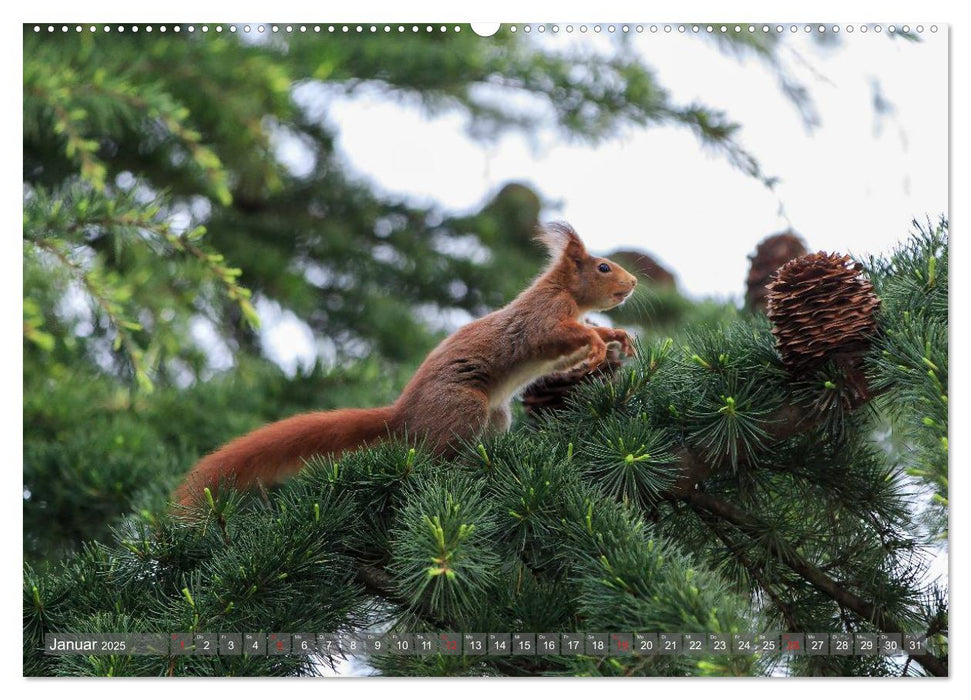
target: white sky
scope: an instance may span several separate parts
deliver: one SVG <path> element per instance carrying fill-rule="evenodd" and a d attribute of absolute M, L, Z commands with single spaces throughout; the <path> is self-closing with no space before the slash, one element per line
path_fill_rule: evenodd
<path fill-rule="evenodd" d="M 661 82 L 679 104 L 698 101 L 721 110 L 742 125 L 741 141 L 780 182 L 775 193 L 730 166 L 724 157 L 705 151 L 688 129 L 669 127 L 629 130 L 598 146 L 570 145 L 553 133 L 541 134 L 539 148 L 519 134 L 509 133 L 494 144 L 482 145 L 466 137 L 463 118 L 455 113 L 429 117 L 416 107 L 401 105 L 373 93 L 360 97 L 332 96 L 327 119 L 338 128 L 338 147 L 354 172 L 371 179 L 384 191 L 457 212 L 477 210 L 504 182 L 522 180 L 562 206 L 543 212 L 546 218 L 565 218 L 600 252 L 619 246 L 637 246 L 655 254 L 677 274 L 685 290 L 693 294 L 742 294 L 748 254 L 762 237 L 787 227 L 780 205 L 811 247 L 860 252 L 885 250 L 906 235 L 911 217 L 937 216 L 947 211 L 947 40 L 944 32 L 925 32 L 919 44 L 868 33 L 842 34 L 839 47 L 821 47 L 801 33 L 784 38 L 782 56 L 787 69 L 809 87 L 823 124 L 810 135 L 795 108 L 782 93 L 772 70 L 753 58 L 737 60 L 703 37 L 647 32 L 636 37 L 636 45 Z M 871 82 L 876 78 L 894 110 L 877 130 Z M 551 49 L 573 42 L 594 43 L 594 36 L 562 33 L 531 38 Z M 607 38 L 599 35 L 595 44 L 609 48 Z"/>
<path fill-rule="evenodd" d="M 782 93 L 773 69 L 748 54 L 740 59 L 723 52 L 711 38 L 658 31 L 633 35 L 637 50 L 678 104 L 698 102 L 723 111 L 742 126 L 738 139 L 779 182 L 774 192 L 730 165 L 726 158 L 703 148 L 689 129 L 674 127 L 628 128 L 596 146 L 572 144 L 551 129 L 531 137 L 513 131 L 486 145 L 468 138 L 465 118 L 457 112 L 429 115 L 417 105 L 402 104 L 372 89 L 347 97 L 337 90 L 297 97 L 299 102 L 322 104 L 326 121 L 336 130 L 338 150 L 353 174 L 373 181 L 378 191 L 453 213 L 476 211 L 507 181 L 525 181 L 556 205 L 543 212 L 544 219 L 565 219 L 575 226 L 593 251 L 603 253 L 620 246 L 648 250 L 677 275 L 683 290 L 691 294 L 741 297 L 750 253 L 761 238 L 792 225 L 812 248 L 861 254 L 885 252 L 907 236 L 912 218 L 935 220 L 948 209 L 948 86 L 946 30 L 931 33 L 927 25 L 918 44 L 871 32 L 840 33 L 837 46 L 822 46 L 803 33 L 785 33 L 779 55 L 788 74 L 808 87 L 822 124 L 809 132 L 793 103 Z M 289 371 L 312 361 L 317 350 L 301 323 L 262 309 L 266 352 Z M 531 40 L 552 51 L 574 47 L 609 52 L 615 45 L 605 34 L 561 32 L 531 35 Z M 297 172 L 309 166 L 305 150 L 294 140 L 281 139 L 278 153 Z M 880 117 L 873 108 L 875 80 L 893 111 Z"/>

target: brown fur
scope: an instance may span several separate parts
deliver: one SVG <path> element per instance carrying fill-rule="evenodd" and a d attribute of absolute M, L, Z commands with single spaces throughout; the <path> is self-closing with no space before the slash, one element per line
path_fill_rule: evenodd
<path fill-rule="evenodd" d="M 583 364 L 592 371 L 605 359 L 607 342 L 618 341 L 627 355 L 633 351 L 623 330 L 587 326 L 580 321 L 586 312 L 611 308 L 623 302 L 636 285 L 636 278 L 614 262 L 589 255 L 577 234 L 567 224 L 551 224 L 537 234 L 553 256 L 548 268 L 510 304 L 463 327 L 434 348 L 392 406 L 369 409 L 349 409 L 301 414 L 258 429 L 227 444 L 198 462 L 176 493 L 176 501 L 186 505 L 198 499 L 204 487 L 214 488 L 223 480 L 243 489 L 260 483 L 272 483 L 299 470 L 307 458 L 319 454 L 337 454 L 390 437 L 425 438 L 440 455 L 453 451 L 459 441 L 509 429 L 511 399 L 519 390 L 541 376 Z M 602 263 L 610 267 L 607 273 L 597 270 Z"/>

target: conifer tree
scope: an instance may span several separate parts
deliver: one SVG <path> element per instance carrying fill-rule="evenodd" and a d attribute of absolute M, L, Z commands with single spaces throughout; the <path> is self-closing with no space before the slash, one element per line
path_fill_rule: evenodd
<path fill-rule="evenodd" d="M 126 32 L 38 32 L 24 26 L 24 250 L 25 548 L 29 560 L 54 559 L 88 539 L 104 536 L 107 524 L 132 508 L 158 511 L 175 480 L 195 459 L 234 435 L 299 410 L 385 402 L 442 336 L 443 320 L 478 316 L 511 300 L 542 263 L 530 238 L 547 194 L 510 182 L 471 215 L 451 216 L 382 194 L 353 174 L 334 145 L 338 130 L 322 116 L 328 99 L 374 89 L 404 103 L 463 114 L 475 138 L 487 140 L 509 131 L 532 133 L 543 121 L 489 95 L 512 90 L 544 105 L 563 138 L 597 142 L 626 127 L 681 124 L 758 179 L 767 177 L 734 137 L 738 126 L 712 107 L 674 103 L 650 68 L 625 52 L 616 57 L 556 51 L 506 31 L 487 41 L 469 31 L 425 34 L 262 33 L 194 31 L 179 25 L 129 26 Z M 268 360 L 257 329 L 259 309 L 301 321 L 319 346 L 321 363 L 288 380 Z M 306 163 L 295 169 L 278 155 L 284 144 L 299 143 Z M 739 41 L 772 62 L 775 38 Z M 679 296 L 668 304 L 677 314 L 684 310 Z"/>
<path fill-rule="evenodd" d="M 928 634 L 932 653 L 902 661 L 880 656 L 796 656 L 780 667 L 779 657 L 750 655 L 484 657 L 372 655 L 370 662 L 382 673 L 408 675 L 648 674 L 947 675 L 947 591 L 925 581 L 929 545 L 946 524 L 921 518 L 946 503 L 947 223 L 921 228 L 895 253 L 863 265 L 839 256 L 807 256 L 778 271 L 769 303 L 774 327 L 761 314 L 644 345 L 635 360 L 609 378 L 579 383 L 563 408 L 509 433 L 468 447 L 448 463 L 432 457 L 421 445 L 391 442 L 315 463 L 271 494 L 226 493 L 185 513 L 128 519 L 105 544 L 92 544 L 45 576 L 28 570 L 25 580 L 25 672 L 40 674 L 300 674 L 330 660 L 307 657 L 50 657 L 38 652 L 44 631 L 346 631 L 384 626 L 393 631 L 653 631 L 657 632 L 868 631 Z M 793 364 L 791 346 L 804 347 L 790 330 L 800 304 L 823 297 L 814 309 L 825 352 Z M 932 509 L 916 509 L 910 494 L 918 482 L 934 490 Z M 904 447 L 889 450 L 875 436 L 888 423 Z M 863 324 L 839 322 L 861 298 L 866 300 Z"/>
<path fill-rule="evenodd" d="M 930 635 L 933 654 L 901 662 L 879 657 L 799 657 L 786 663 L 758 656 L 550 657 L 373 656 L 378 673 L 409 675 L 947 674 L 947 591 L 927 584 L 924 569 L 947 535 L 947 223 L 921 226 L 901 249 L 884 258 L 794 268 L 790 287 L 780 284 L 772 320 L 722 304 L 690 302 L 672 289 L 646 288 L 615 319 L 644 329 L 638 358 L 589 377 L 561 377 L 557 396 L 507 434 L 467 448 L 445 463 L 418 444 L 388 443 L 315 464 L 271 493 L 225 493 L 190 512 L 170 513 L 166 502 L 176 481 L 199 455 L 260 424 L 304 409 L 387 403 L 441 334 L 429 316 L 449 312 L 477 315 L 509 301 L 540 264 L 529 238 L 546 195 L 510 183 L 472 215 L 457 217 L 384 196 L 348 173 L 315 100 L 377 86 L 402 100 L 465 114 L 476 139 L 539 126 L 490 93 L 511 86 L 544 104 L 563 137 L 597 141 L 625 126 L 683 125 L 753 178 L 772 180 L 734 138 L 738 126 L 714 108 L 674 103 L 653 71 L 624 50 L 615 57 L 559 54 L 506 32 L 486 43 L 466 32 L 402 37 L 272 35 L 258 41 L 154 27 L 154 33 L 38 35 L 24 28 L 24 673 L 31 675 L 292 675 L 317 673 L 329 657 L 49 657 L 40 652 L 45 632 L 337 632 L 377 628 L 398 631 L 904 631 Z M 308 325 L 333 359 L 288 376 L 266 358 L 257 329 L 259 308 L 277 307 Z M 714 39 L 775 64 L 776 37 L 744 32 Z M 800 331 L 807 290 L 833 312 L 807 336 Z M 276 149 L 288 139 L 300 142 L 312 161 L 308 169 L 286 167 Z M 213 365 L 213 347 L 221 348 L 234 370 L 221 375 Z"/>

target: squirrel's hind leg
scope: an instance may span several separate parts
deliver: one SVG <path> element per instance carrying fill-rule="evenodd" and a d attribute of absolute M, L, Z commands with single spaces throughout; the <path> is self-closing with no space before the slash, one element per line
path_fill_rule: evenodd
<path fill-rule="evenodd" d="M 455 387 L 449 389 L 447 393 L 437 398 L 435 402 L 427 404 L 422 412 L 413 414 L 409 418 L 407 429 L 410 434 L 427 436 L 429 445 L 439 454 L 453 454 L 465 442 L 476 440 L 489 428 L 490 420 L 489 395 L 479 390 L 466 387 Z"/>

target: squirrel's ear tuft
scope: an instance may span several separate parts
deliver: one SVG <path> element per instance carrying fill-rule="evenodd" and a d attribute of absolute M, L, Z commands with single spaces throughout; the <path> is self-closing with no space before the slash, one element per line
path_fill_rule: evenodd
<path fill-rule="evenodd" d="M 580 261 L 587 256 L 585 246 L 574 229 L 568 224 L 564 222 L 555 222 L 538 226 L 534 237 L 546 247 L 552 258 L 557 259 L 564 255 L 574 260 Z"/>

